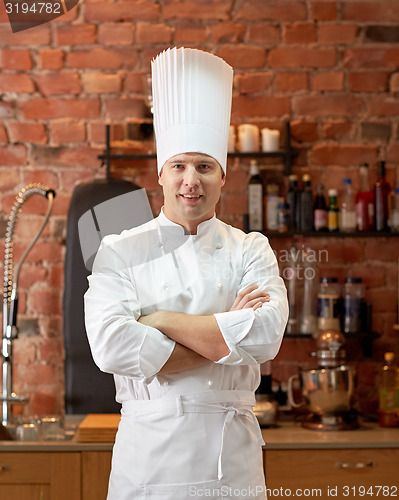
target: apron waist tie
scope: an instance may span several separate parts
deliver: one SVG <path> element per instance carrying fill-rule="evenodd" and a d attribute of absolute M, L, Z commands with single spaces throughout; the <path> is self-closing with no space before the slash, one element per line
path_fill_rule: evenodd
<path fill-rule="evenodd" d="M 258 443 L 259 447 L 265 445 L 259 424 L 251 408 L 237 408 L 230 406 L 229 407 L 225 407 L 226 415 L 223 426 L 220 450 L 218 460 L 218 478 L 220 481 L 223 477 L 222 464 L 223 449 L 224 445 L 225 434 L 235 415 L 242 415 L 251 419 L 255 419 L 255 429 L 257 433 Z"/>

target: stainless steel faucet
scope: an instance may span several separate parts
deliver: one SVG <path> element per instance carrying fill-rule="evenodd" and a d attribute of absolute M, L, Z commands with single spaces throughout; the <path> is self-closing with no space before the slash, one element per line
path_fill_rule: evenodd
<path fill-rule="evenodd" d="M 15 403 L 24 403 L 28 402 L 28 397 L 24 396 L 17 396 L 12 389 L 13 384 L 12 377 L 12 342 L 18 335 L 16 326 L 17 320 L 18 292 L 18 283 L 20 271 L 23 263 L 25 259 L 42 232 L 50 216 L 55 195 L 55 191 L 47 186 L 38 183 L 34 183 L 24 187 L 17 195 L 10 213 L 6 230 L 5 238 L 4 271 L 3 314 L 3 329 L 1 353 L 2 355 L 2 391 L 0 397 L 2 412 L 1 424 L 5 427 L 11 423 L 11 406 Z M 31 242 L 23 254 L 21 260 L 16 269 L 15 276 L 13 270 L 13 238 L 15 225 L 19 215 L 22 211 L 22 206 L 26 200 L 35 194 L 39 194 L 47 198 L 49 202 L 44 221 Z"/>

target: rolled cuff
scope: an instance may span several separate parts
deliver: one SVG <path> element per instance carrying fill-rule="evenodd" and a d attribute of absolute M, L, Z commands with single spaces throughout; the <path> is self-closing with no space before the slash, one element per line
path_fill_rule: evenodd
<path fill-rule="evenodd" d="M 139 351 L 139 368 L 145 379 L 151 378 L 159 372 L 171 355 L 175 346 L 175 341 L 170 339 L 157 329 L 148 326 Z"/>
<path fill-rule="evenodd" d="M 231 311 L 214 314 L 220 330 L 227 345 L 231 352 L 226 356 L 217 361 L 218 364 L 226 364 L 230 365 L 245 364 L 255 364 L 256 360 L 242 349 L 237 346 L 247 335 L 251 329 L 255 318 L 255 313 L 252 308 Z"/>

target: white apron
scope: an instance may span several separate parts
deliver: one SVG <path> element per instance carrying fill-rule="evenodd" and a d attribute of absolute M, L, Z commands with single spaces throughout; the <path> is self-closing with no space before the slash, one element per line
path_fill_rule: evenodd
<path fill-rule="evenodd" d="M 227 499 L 248 498 L 265 499 L 265 482 L 263 472 L 261 446 L 263 442 L 258 422 L 252 411 L 255 401 L 254 394 L 250 391 L 211 390 L 206 392 L 187 394 L 155 400 L 130 400 L 123 404 L 121 420 L 116 438 L 107 500 L 188 500 L 192 498 L 220 498 Z"/>

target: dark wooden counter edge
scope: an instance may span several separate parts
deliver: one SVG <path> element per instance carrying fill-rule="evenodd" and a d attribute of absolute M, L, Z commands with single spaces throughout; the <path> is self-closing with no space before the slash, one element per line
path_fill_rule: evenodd
<path fill-rule="evenodd" d="M 49 441 L 23 442 L 13 441 L 0 441 L 0 453 L 5 452 L 70 452 L 93 451 L 112 451 L 113 443 L 87 443 L 79 442 L 73 439 L 74 440 L 56 441 L 51 442 Z"/>

